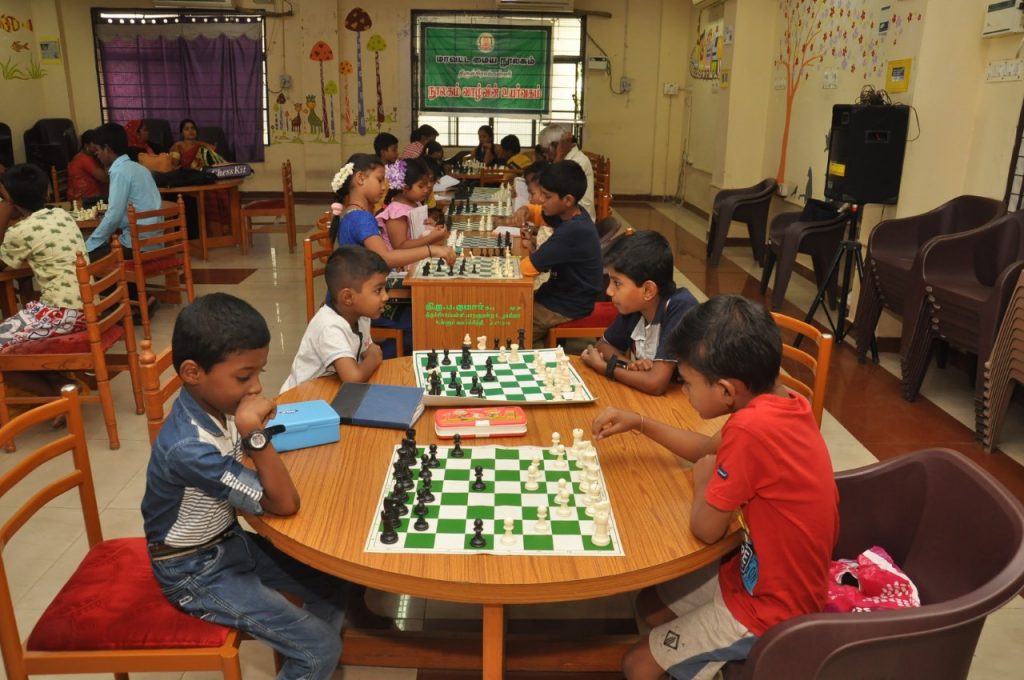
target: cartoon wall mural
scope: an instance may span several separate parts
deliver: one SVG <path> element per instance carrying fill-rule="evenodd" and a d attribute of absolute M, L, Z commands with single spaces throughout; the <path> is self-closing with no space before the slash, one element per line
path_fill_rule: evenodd
<path fill-rule="evenodd" d="M 322 128 L 324 137 L 331 138 L 331 120 L 328 116 L 326 98 L 324 76 L 324 62 L 333 60 L 334 57 L 333 52 L 328 44 L 322 41 L 317 41 L 313 46 L 309 58 L 319 64 L 319 70 L 323 123 Z"/>
<path fill-rule="evenodd" d="M 690 77 L 701 80 L 717 80 L 719 76 L 719 69 L 722 52 L 722 35 L 723 21 L 719 19 L 708 23 L 698 26 L 698 40 L 691 52 L 690 59 Z"/>
<path fill-rule="evenodd" d="M 372 21 L 368 13 L 359 6 L 351 10 L 345 18 L 345 28 L 356 33 L 356 71 L 358 108 L 357 112 L 358 124 L 358 131 L 360 135 L 366 135 L 366 123 L 362 74 L 361 33 L 372 27 Z"/>
<path fill-rule="evenodd" d="M 367 50 L 373 52 L 375 57 L 376 99 L 377 106 L 376 111 L 378 125 L 382 124 L 385 120 L 381 82 L 381 72 L 380 68 L 381 60 L 380 54 L 386 49 L 386 43 L 380 34 L 374 34 L 370 38 L 367 44 Z"/>
<path fill-rule="evenodd" d="M 43 68 L 32 46 L 35 42 L 32 19 L 22 19 L 6 13 L 0 15 L 0 31 L 2 35 L 0 46 L 0 78 L 7 80 L 30 80 L 41 79 L 47 75 L 47 69 Z"/>
<path fill-rule="evenodd" d="M 341 77 L 341 83 L 344 105 L 344 131 L 348 132 L 352 130 L 352 119 L 349 95 L 349 89 L 348 80 L 354 71 L 353 65 L 350 61 L 344 60 L 339 63 L 339 73 Z"/>
<path fill-rule="evenodd" d="M 882 47 L 888 38 L 896 45 L 906 24 L 923 19 L 921 13 L 913 12 L 904 16 L 878 14 L 879 1 L 875 0 L 779 0 L 779 7 L 785 28 L 780 38 L 778 52 L 774 63 L 785 83 L 785 109 L 779 163 L 775 178 L 782 183 L 785 179 L 786 167 L 793 109 L 800 86 L 823 68 L 834 69 L 851 77 L 860 76 L 859 80 L 865 84 L 877 83 L 884 78 L 886 56 Z"/>

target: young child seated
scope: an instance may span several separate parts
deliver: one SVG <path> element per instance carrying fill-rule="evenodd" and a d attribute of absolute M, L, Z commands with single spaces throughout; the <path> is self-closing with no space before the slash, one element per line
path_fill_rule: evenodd
<path fill-rule="evenodd" d="M 607 292 L 619 315 L 595 346 L 588 346 L 580 356 L 586 365 L 612 379 L 649 394 L 662 395 L 671 383 L 676 371 L 675 360 L 670 354 L 667 340 L 671 331 L 697 301 L 686 288 L 676 288 L 673 279 L 673 256 L 667 239 L 655 231 L 640 231 L 630 236 L 619 237 L 605 254 L 604 263 L 609 280 Z"/>
<path fill-rule="evenodd" d="M 165 596 L 177 609 L 211 622 L 237 628 L 270 645 L 285 658 L 277 678 L 328 679 L 336 669 L 341 650 L 340 635 L 348 584 L 287 556 L 262 537 L 242 530 L 235 513 L 291 515 L 299 511 L 300 497 L 264 426 L 275 411 L 275 403 L 261 396 L 260 375 L 267 362 L 271 334 L 265 321 L 250 304 L 227 294 L 215 293 L 197 298 L 179 313 L 172 332 L 173 364 L 184 385 L 152 447 L 141 508 L 153 573 Z M 299 597 L 301 608 L 282 596 L 282 591 Z M 253 466 L 242 464 L 247 455 Z"/>
<path fill-rule="evenodd" d="M 35 165 L 19 164 L 11 167 L 3 173 L 0 190 L 3 200 L 0 205 L 0 269 L 30 267 L 41 290 L 40 300 L 28 302 L 23 309 L 0 323 L 0 347 L 86 330 L 85 320 L 75 265 L 76 254 L 86 250 L 81 231 L 69 213 L 62 208 L 44 208 L 50 189 L 49 178 Z M 69 378 L 57 372 L 9 372 L 4 377 L 20 388 L 42 396 L 56 396 Z M 6 225 L 16 217 L 22 218 L 11 226 Z"/>
<path fill-rule="evenodd" d="M 501 165 L 516 169 L 524 169 L 531 164 L 532 160 L 528 155 L 521 152 L 521 146 L 518 137 L 514 135 L 507 135 L 501 139 L 500 146 L 495 148 L 495 153 Z"/>
<path fill-rule="evenodd" d="M 554 228 L 552 236 L 540 246 L 536 246 L 530 231 L 524 231 L 522 246 L 529 256 L 522 259 L 521 266 L 524 275 L 535 276 L 541 272 L 551 272 L 551 278 L 536 290 L 534 299 L 533 322 L 533 347 L 543 346 L 549 329 L 564 322 L 584 317 L 592 313 L 595 300 L 602 287 L 602 270 L 600 245 L 595 226 L 589 214 L 578 206 L 577 202 L 586 189 L 586 177 L 579 165 L 571 161 L 561 161 L 548 166 L 539 177 L 541 205 L 544 221 Z"/>
<path fill-rule="evenodd" d="M 433 174 L 422 157 L 417 159 L 399 160 L 385 168 L 385 176 L 390 187 L 390 201 L 383 210 L 376 215 L 382 237 L 391 249 L 405 249 L 437 244 L 446 241 L 448 234 L 443 225 L 437 226 L 433 221 L 427 222 L 415 234 L 411 218 L 412 211 L 422 206 L 432 190 L 433 184 Z"/>
<path fill-rule="evenodd" d="M 281 392 L 313 379 L 334 373 L 344 382 L 366 382 L 381 364 L 383 357 L 381 348 L 372 342 L 370 331 L 371 319 L 379 318 L 389 297 L 386 288 L 386 280 L 389 269 L 386 262 L 372 250 L 353 245 L 337 248 L 328 259 L 324 275 L 331 304 L 324 304 L 310 321 L 302 338 L 292 365 L 291 373 L 281 388 Z"/>
<path fill-rule="evenodd" d="M 398 159 L 398 138 L 391 134 L 386 132 L 380 132 L 374 139 L 374 153 L 385 165 L 393 163 Z M 376 213 L 383 209 L 385 204 L 385 199 L 383 197 L 373 205 L 373 212 Z M 385 196 L 388 189 L 386 179 L 384 188 Z"/>
<path fill-rule="evenodd" d="M 781 335 L 765 307 L 735 295 L 722 295 L 693 308 L 670 334 L 667 345 L 676 358 L 690 404 L 704 420 L 732 414 L 718 435 L 708 437 L 653 420 L 634 412 L 608 408 L 593 421 L 595 439 L 635 430 L 695 464 L 691 530 L 697 539 L 711 544 L 724 536 L 737 511 L 746 535 L 743 547 L 722 562 L 641 592 L 637 602 L 637 612 L 652 628 L 651 633 L 628 651 L 623 661 L 625 675 L 631 680 L 666 677 L 709 678 L 727 661 L 745 659 L 756 639 L 774 625 L 802 614 L 821 611 L 826 601 L 829 560 L 838 536 L 838 495 L 829 455 L 808 401 L 784 388 L 778 380 L 782 354 Z"/>

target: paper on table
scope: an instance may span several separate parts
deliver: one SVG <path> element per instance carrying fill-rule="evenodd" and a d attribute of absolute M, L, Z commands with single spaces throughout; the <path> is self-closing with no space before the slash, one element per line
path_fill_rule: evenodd
<path fill-rule="evenodd" d="M 424 222 L 428 215 L 428 206 L 424 204 L 412 209 L 408 215 L 408 219 L 410 227 L 410 238 L 417 239 L 421 237 L 425 230 L 425 226 Z"/>
<path fill-rule="evenodd" d="M 496 235 L 502 235 L 506 233 L 510 233 L 514 236 L 520 236 L 520 228 L 515 226 L 507 225 L 503 225 L 495 228 L 490 232 Z"/>
<path fill-rule="evenodd" d="M 434 192 L 442 192 L 451 189 L 459 184 L 460 180 L 449 175 L 444 175 L 434 184 Z"/>
<path fill-rule="evenodd" d="M 513 200 L 513 210 L 517 210 L 529 202 L 529 193 L 526 181 L 523 177 L 518 176 L 514 178 L 513 186 L 515 192 L 515 196 Z"/>

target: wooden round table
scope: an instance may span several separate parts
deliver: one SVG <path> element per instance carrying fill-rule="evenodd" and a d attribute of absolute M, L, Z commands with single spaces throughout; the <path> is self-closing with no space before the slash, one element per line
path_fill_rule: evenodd
<path fill-rule="evenodd" d="M 208 184 L 173 187 L 160 187 L 159 190 L 164 199 L 174 201 L 178 194 L 195 197 L 197 201 L 199 223 L 198 228 L 199 238 L 198 253 L 203 260 L 207 260 L 210 248 L 240 245 L 241 219 L 240 189 L 243 179 L 227 179 Z M 215 192 L 227 192 L 230 212 L 230 233 L 226 235 L 212 236 L 208 234 L 205 210 L 206 196 Z"/>
<path fill-rule="evenodd" d="M 722 557 L 740 544 L 737 525 L 719 542 L 708 546 L 695 538 L 688 529 L 694 488 L 688 464 L 643 436 L 629 433 L 595 443 L 623 550 L 624 556 L 586 556 L 390 553 L 363 551 L 385 477 L 389 476 L 392 453 L 404 434 L 397 430 L 342 426 L 340 443 L 283 454 L 286 464 L 302 497 L 301 510 L 292 517 L 246 517 L 254 528 L 287 553 L 323 571 L 377 589 L 431 599 L 482 604 L 484 678 L 501 678 L 504 666 L 504 606 L 510 604 L 548 603 L 596 598 L 635 590 L 688 573 Z M 555 431 L 567 439 L 575 426 L 589 433 L 592 420 L 606 405 L 626 408 L 709 435 L 720 429 L 722 421 L 702 421 L 677 389 L 662 397 L 648 396 L 602 377 L 571 358 L 597 399 L 594 403 L 526 407 L 529 432 L 523 437 L 487 439 L 487 444 L 546 445 Z M 279 403 L 321 399 L 331 402 L 340 384 L 333 376 L 303 384 L 281 395 Z M 384 362 L 372 380 L 377 383 L 413 385 L 415 381 L 409 356 Z M 434 408 L 428 408 L 416 425 L 419 445 L 440 441 L 433 431 Z"/>

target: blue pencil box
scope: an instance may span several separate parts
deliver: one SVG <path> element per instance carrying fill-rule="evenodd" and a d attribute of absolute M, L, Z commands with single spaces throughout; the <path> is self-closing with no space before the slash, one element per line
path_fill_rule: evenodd
<path fill-rule="evenodd" d="M 337 442 L 340 440 L 340 419 L 338 414 L 325 400 L 310 401 L 282 404 L 278 406 L 275 417 L 267 423 L 267 427 L 284 426 L 285 430 L 272 436 L 272 444 L 278 452 L 283 452 Z"/>

